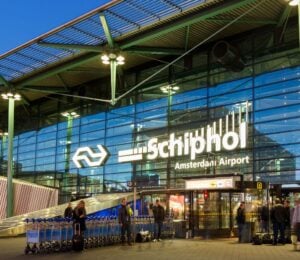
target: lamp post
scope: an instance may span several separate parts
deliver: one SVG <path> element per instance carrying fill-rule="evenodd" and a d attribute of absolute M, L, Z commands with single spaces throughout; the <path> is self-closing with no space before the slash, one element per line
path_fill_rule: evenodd
<path fill-rule="evenodd" d="M 299 32 L 298 31 L 299 36 L 298 34 L 299 39 L 298 37 L 299 46 L 300 48 L 300 0 L 290 0 L 288 1 L 290 6 L 295 7 L 293 6 L 298 6 L 298 30 Z"/>
<path fill-rule="evenodd" d="M 79 117 L 80 115 L 75 112 L 65 112 L 61 113 L 61 115 L 67 118 L 67 125 L 66 142 L 65 161 L 65 166 L 64 173 L 65 171 L 65 176 L 63 176 L 63 185 L 65 189 L 67 182 L 67 174 L 69 173 L 70 163 L 70 157 L 71 139 L 72 135 L 73 119 Z"/>
<path fill-rule="evenodd" d="M 21 100 L 21 96 L 20 95 L 16 93 L 8 92 L 9 93 L 4 93 L 1 95 L 3 99 L 8 99 L 9 103 L 8 110 L 8 157 L 7 164 L 8 162 L 7 169 L 7 198 L 6 213 L 6 217 L 12 217 L 13 215 L 13 176 L 14 172 L 13 165 L 13 148 L 14 126 L 14 109 L 15 101 Z"/>
<path fill-rule="evenodd" d="M 114 105 L 115 105 L 116 101 L 115 95 L 116 89 L 116 81 L 117 65 L 124 65 L 125 63 L 125 58 L 122 56 L 113 52 L 108 54 L 103 54 L 101 57 L 102 63 L 108 65 L 110 64 L 111 76 L 111 104 Z"/>

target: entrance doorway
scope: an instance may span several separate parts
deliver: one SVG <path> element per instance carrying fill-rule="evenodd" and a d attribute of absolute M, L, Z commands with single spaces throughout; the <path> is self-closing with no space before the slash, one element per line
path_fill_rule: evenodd
<path fill-rule="evenodd" d="M 153 203 L 156 199 L 160 200 L 165 208 L 168 215 L 172 216 L 175 222 L 184 227 L 186 231 L 193 237 L 202 237 L 205 239 L 216 237 L 229 237 L 237 235 L 236 213 L 241 201 L 245 201 L 246 218 L 246 222 L 251 223 L 254 232 L 259 230 L 259 208 L 263 203 L 265 197 L 263 193 L 265 191 L 260 192 L 256 189 L 247 189 L 243 192 L 223 190 L 200 191 L 189 191 L 185 190 L 177 191 L 172 191 L 168 193 L 159 192 L 155 193 L 142 195 L 142 202 L 144 210 L 142 214 L 147 214 L 147 205 Z"/>

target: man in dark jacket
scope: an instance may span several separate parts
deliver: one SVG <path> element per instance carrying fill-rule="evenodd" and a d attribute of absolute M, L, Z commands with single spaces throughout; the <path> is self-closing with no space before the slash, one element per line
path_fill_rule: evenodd
<path fill-rule="evenodd" d="M 163 207 L 160 204 L 159 200 L 156 200 L 156 204 L 153 208 L 153 214 L 156 226 L 155 230 L 154 239 L 153 241 L 155 242 L 157 241 L 161 241 L 160 237 L 164 219 L 165 217 L 165 211 Z"/>
<path fill-rule="evenodd" d="M 268 232 L 269 213 L 269 209 L 268 209 L 267 205 L 264 204 L 263 206 L 259 208 L 259 213 L 261 228 L 261 232 Z"/>
<path fill-rule="evenodd" d="M 283 244 L 285 244 L 285 237 L 284 239 L 285 231 L 286 211 L 282 204 L 281 203 L 280 199 L 277 198 L 275 201 L 275 205 L 273 207 L 271 211 L 271 220 L 273 224 L 273 232 L 274 234 L 273 245 L 277 245 L 278 239 L 278 230 L 280 233 L 280 239 L 279 241 Z"/>
<path fill-rule="evenodd" d="M 238 242 L 241 243 L 242 241 L 242 236 L 245 224 L 246 217 L 245 214 L 245 202 L 241 202 L 239 207 L 237 211 L 236 220 L 238 227 Z"/>
<path fill-rule="evenodd" d="M 121 206 L 119 209 L 118 218 L 119 222 L 121 225 L 121 239 L 122 245 L 125 245 L 125 233 L 127 233 L 127 241 L 128 245 L 132 245 L 131 242 L 131 218 L 130 214 L 131 214 L 126 206 L 126 200 L 124 197 L 121 201 Z"/>

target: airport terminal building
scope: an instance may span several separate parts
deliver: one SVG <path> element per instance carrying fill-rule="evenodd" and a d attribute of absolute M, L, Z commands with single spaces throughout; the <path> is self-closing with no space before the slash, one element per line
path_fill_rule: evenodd
<path fill-rule="evenodd" d="M 22 96 L 21 104 L 15 102 L 13 150 L 13 177 L 58 189 L 61 202 L 69 201 L 74 196 L 91 196 L 105 193 L 128 192 L 136 187 L 142 198 L 142 214 L 146 214 L 148 204 L 156 198 L 164 202 L 169 213 L 180 219 L 187 219 L 195 235 L 204 233 L 208 230 L 222 234 L 233 230 L 235 210 L 241 200 L 245 200 L 249 210 L 248 219 L 255 218 L 255 208 L 273 196 L 288 196 L 292 199 L 300 190 L 300 175 L 298 170 L 300 151 L 300 65 L 298 7 L 289 6 L 286 1 L 270 0 L 154 1 L 137 1 L 114 1 L 9 52 L 0 56 L 1 91 L 11 88 Z M 1 102 L 1 127 L 0 173 L 6 176 L 9 157 L 7 131 L 7 102 Z"/>

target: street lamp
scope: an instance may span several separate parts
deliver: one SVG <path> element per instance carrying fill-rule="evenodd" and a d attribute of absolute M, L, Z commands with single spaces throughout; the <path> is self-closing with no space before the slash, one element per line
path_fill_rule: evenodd
<path fill-rule="evenodd" d="M 290 6 L 297 6 L 299 4 L 299 0 L 290 0 L 289 3 Z"/>
<path fill-rule="evenodd" d="M 124 65 L 125 63 L 125 59 L 123 56 L 112 52 L 112 53 L 107 54 L 103 54 L 101 57 L 102 63 L 108 65 L 110 64 L 111 74 L 111 95 L 112 97 L 111 102 L 113 106 L 116 102 L 115 100 L 116 84 L 116 72 L 117 65 Z"/>
<path fill-rule="evenodd" d="M 7 173 L 7 199 L 6 216 L 7 218 L 13 216 L 13 176 L 14 172 L 13 165 L 13 148 L 14 126 L 14 102 L 17 101 L 21 100 L 21 96 L 19 94 L 11 92 L 6 92 L 8 93 L 3 93 L 1 94 L 2 98 L 9 101 L 8 114 L 8 157 L 7 164 L 8 162 Z"/>
<path fill-rule="evenodd" d="M 65 175 L 63 178 L 63 183 L 64 187 L 66 187 L 67 181 L 67 175 L 69 172 L 70 151 L 71 145 L 72 130 L 73 124 L 73 119 L 76 118 L 80 117 L 80 115 L 73 111 L 74 112 L 65 112 L 61 113 L 61 115 L 67 118 L 67 126 L 66 143 L 65 162 L 65 167 L 64 172 L 65 170 Z"/>
<path fill-rule="evenodd" d="M 180 89 L 179 86 L 171 84 L 169 85 L 168 85 L 160 87 L 161 91 L 166 94 L 172 95 L 174 94 Z"/>
<path fill-rule="evenodd" d="M 298 34 L 299 40 L 299 48 L 300 46 L 300 0 L 286 0 L 286 2 L 288 2 L 291 7 L 299 6 L 298 7 L 298 27 L 299 33 L 298 31 L 299 36 Z"/>

